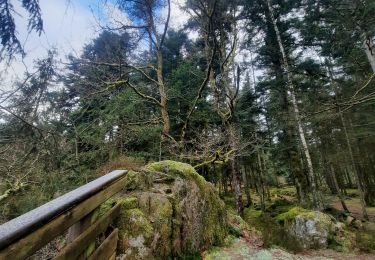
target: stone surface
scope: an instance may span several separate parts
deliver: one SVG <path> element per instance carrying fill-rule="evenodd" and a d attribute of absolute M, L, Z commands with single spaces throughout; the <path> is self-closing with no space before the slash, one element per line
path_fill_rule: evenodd
<path fill-rule="evenodd" d="M 355 228 L 359 229 L 363 228 L 363 226 L 362 221 L 361 221 L 357 219 L 353 221 L 352 220 L 352 224 Z"/>
<path fill-rule="evenodd" d="M 323 213 L 316 211 L 305 211 L 307 212 L 302 212 L 291 219 L 287 220 L 284 225 L 288 234 L 293 237 L 299 242 L 301 247 L 306 249 L 309 248 L 313 248 L 317 249 L 322 248 L 327 248 L 328 244 L 328 239 L 333 226 L 333 222 L 329 216 Z"/>
<path fill-rule="evenodd" d="M 345 221 L 348 226 L 352 224 L 352 223 L 355 219 L 351 216 L 348 216 Z"/>
<path fill-rule="evenodd" d="M 227 235 L 227 216 L 224 203 L 219 197 L 213 185 L 205 181 L 190 165 L 171 161 L 164 161 L 148 165 L 142 172 L 129 172 L 128 181 L 125 186 L 125 190 L 120 199 L 123 206 L 121 214 L 116 224 L 119 228 L 119 249 L 122 259 L 156 259 L 179 258 L 196 254 L 214 245 L 221 245 Z"/>

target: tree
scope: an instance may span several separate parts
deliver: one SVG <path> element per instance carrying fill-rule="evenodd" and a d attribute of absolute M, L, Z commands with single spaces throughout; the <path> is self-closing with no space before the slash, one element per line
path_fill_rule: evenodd
<path fill-rule="evenodd" d="M 289 67 L 289 63 L 281 37 L 274 15 L 274 11 L 270 0 L 267 0 L 267 4 L 269 12 L 270 17 L 273 25 L 280 51 L 282 56 L 282 60 L 285 72 L 286 72 L 288 89 L 290 93 L 291 101 L 293 108 L 294 115 L 296 122 L 300 139 L 307 164 L 309 181 L 312 189 L 313 202 L 315 209 L 322 209 L 323 207 L 321 199 L 321 196 L 316 183 L 316 177 L 314 173 L 313 166 L 309 149 L 307 143 L 303 127 L 300 116 L 300 113 L 296 97 L 293 80 L 293 76 Z"/>
<path fill-rule="evenodd" d="M 0 62 L 6 57 L 10 59 L 17 54 L 26 55 L 20 41 L 17 35 L 16 25 L 14 19 L 14 14 L 16 13 L 10 0 L 0 0 L 0 35 L 1 43 L 2 47 L 0 51 Z M 20 1 L 23 8 L 27 11 L 29 15 L 28 22 L 28 31 L 30 32 L 34 31 L 40 35 L 43 30 L 43 24 L 41 12 L 39 4 L 39 0 L 24 0 Z"/>

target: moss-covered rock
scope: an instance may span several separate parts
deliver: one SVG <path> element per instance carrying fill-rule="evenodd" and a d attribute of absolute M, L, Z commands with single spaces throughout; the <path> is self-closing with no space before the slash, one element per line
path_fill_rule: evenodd
<path fill-rule="evenodd" d="M 119 228 L 119 253 L 126 259 L 163 259 L 184 257 L 197 254 L 213 245 L 223 244 L 228 233 L 227 218 L 225 204 L 220 199 L 213 185 L 207 182 L 188 164 L 171 161 L 164 161 L 150 164 L 141 172 L 130 171 L 126 177 L 125 191 L 121 200 L 122 206 L 121 214 L 116 224 Z"/>
<path fill-rule="evenodd" d="M 128 259 L 134 259 L 147 258 L 151 256 L 151 251 L 148 245 L 152 242 L 152 238 L 154 229 L 151 223 L 143 212 L 137 208 L 132 209 L 126 209 L 122 210 L 118 219 L 116 225 L 119 229 L 119 249 L 124 255 Z"/>
<path fill-rule="evenodd" d="M 132 197 L 127 197 L 121 200 L 120 202 L 122 205 L 122 209 L 130 209 L 137 208 L 138 206 L 138 199 L 135 197 L 134 197 L 130 196 Z"/>
<path fill-rule="evenodd" d="M 276 219 L 280 224 L 287 222 L 285 221 L 290 221 L 295 219 L 298 215 L 308 213 L 309 211 L 300 207 L 294 207 L 289 210 L 288 211 L 278 215 L 277 217 L 276 215 Z"/>
<path fill-rule="evenodd" d="M 343 252 L 347 253 L 353 250 L 355 246 L 355 234 L 348 229 L 345 225 L 345 224 L 341 222 L 336 222 L 333 226 L 328 238 L 329 239 L 328 243 L 329 243 L 328 247 L 333 249 L 336 251 Z"/>
<path fill-rule="evenodd" d="M 297 207 L 295 207 L 284 213 L 276 217 L 277 221 L 284 223 L 284 226 L 288 234 L 296 239 L 302 248 L 326 248 L 328 245 L 329 237 L 331 233 L 333 224 L 334 224 L 332 220 L 328 215 L 321 212 L 315 211 L 311 211 Z"/>
<path fill-rule="evenodd" d="M 125 190 L 129 191 L 134 190 L 142 190 L 146 189 L 150 187 L 151 180 L 149 175 L 147 173 L 143 172 L 141 172 L 129 171 L 125 177 Z"/>
<path fill-rule="evenodd" d="M 183 179 L 186 180 L 194 181 L 198 186 L 200 188 L 204 191 L 207 185 L 209 183 L 205 181 L 204 177 L 203 177 L 197 173 L 195 169 L 190 165 L 185 163 L 177 162 L 169 160 L 165 160 L 167 161 L 164 161 L 152 163 L 146 166 L 146 169 L 152 172 L 161 172 L 168 175 L 172 177 L 178 177 Z"/>
<path fill-rule="evenodd" d="M 247 237 L 251 235 L 257 235 L 260 237 L 261 235 L 259 231 L 249 225 L 243 218 L 232 211 L 228 211 L 228 219 L 230 231 L 233 235 L 238 236 Z"/>

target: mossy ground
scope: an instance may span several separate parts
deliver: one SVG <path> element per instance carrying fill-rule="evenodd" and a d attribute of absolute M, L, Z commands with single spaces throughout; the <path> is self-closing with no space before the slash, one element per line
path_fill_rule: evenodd
<path fill-rule="evenodd" d="M 178 178 L 195 182 L 206 199 L 215 202 L 210 205 L 209 211 L 226 206 L 229 224 L 228 229 L 216 229 L 216 220 L 209 215 L 203 215 L 207 223 L 203 239 L 209 240 L 211 245 L 217 245 L 211 248 L 205 255 L 204 259 L 234 259 L 236 254 L 241 259 L 246 259 L 251 254 L 253 259 L 271 259 L 275 245 L 291 252 L 298 252 L 302 250 L 295 239 L 289 237 L 283 227 L 285 222 L 292 221 L 297 215 L 308 217 L 312 216 L 315 212 L 296 206 L 295 191 L 293 187 L 271 188 L 271 200 L 266 202 L 265 212 L 260 210 L 259 201 L 256 194 L 252 194 L 254 205 L 245 209 L 242 218 L 235 213 L 233 196 L 229 195 L 222 196 L 223 201 L 215 199 L 217 192 L 208 189 L 206 181 L 190 165 L 169 161 L 148 164 L 146 173 L 130 172 L 126 188 L 131 193 L 140 187 L 144 190 L 150 181 L 150 173 L 155 172 L 165 173 L 173 179 Z M 140 233 L 145 242 L 151 242 L 155 224 L 161 230 L 175 228 L 180 225 L 182 220 L 174 219 L 173 223 L 164 223 L 162 219 L 154 219 L 150 221 L 146 211 L 140 209 L 139 197 L 131 195 L 116 201 L 111 199 L 104 203 L 99 209 L 95 211 L 92 217 L 96 219 L 103 215 L 116 203 L 122 203 L 122 222 L 117 223 L 118 226 L 124 226 L 124 231 L 129 225 L 133 226 L 131 232 L 127 231 L 120 232 L 120 237 L 137 237 Z M 362 230 L 344 228 L 339 239 L 332 234 L 329 238 L 329 248 L 342 252 L 348 253 L 353 249 L 369 252 L 375 249 L 375 233 Z M 253 249 L 239 241 L 251 233 L 259 235 L 264 242 L 263 247 L 271 249 L 261 251 Z M 159 212 L 168 212 L 161 215 L 182 214 L 178 206 L 171 207 L 165 203 L 151 207 L 157 208 Z M 201 259 L 199 251 L 191 254 L 181 254 L 180 259 Z M 168 200 L 174 205 L 179 198 L 170 196 Z"/>
<path fill-rule="evenodd" d="M 369 228 L 366 225 L 365 230 L 361 230 L 344 226 L 339 233 L 334 233 L 328 237 L 329 244 L 328 249 L 322 250 L 303 250 L 298 244 L 296 240 L 288 237 L 283 227 L 284 222 L 292 219 L 298 215 L 302 215 L 309 216 L 315 214 L 311 211 L 298 206 L 294 187 L 286 187 L 278 189 L 276 188 L 271 188 L 271 201 L 266 201 L 266 210 L 262 212 L 259 205 L 260 201 L 255 193 L 251 193 L 254 205 L 244 209 L 243 218 L 252 229 L 256 229 L 260 231 L 264 243 L 263 250 L 251 248 L 251 245 L 246 245 L 245 241 L 237 242 L 242 239 L 240 229 L 232 226 L 230 232 L 232 235 L 232 243 L 225 247 L 217 247 L 213 248 L 206 253 L 204 259 L 375 259 L 373 248 L 375 245 L 375 224 Z M 234 198 L 230 194 L 226 194 L 221 197 L 225 201 L 228 212 L 229 219 L 237 219 L 230 214 L 236 214 L 234 210 Z M 292 255 L 282 250 L 278 251 L 276 257 L 274 253 L 274 247 L 279 247 L 293 253 L 297 253 L 297 255 Z M 298 255 L 302 251 L 305 256 Z M 355 195 L 355 190 L 350 193 Z M 368 251 L 369 255 L 363 253 Z"/>

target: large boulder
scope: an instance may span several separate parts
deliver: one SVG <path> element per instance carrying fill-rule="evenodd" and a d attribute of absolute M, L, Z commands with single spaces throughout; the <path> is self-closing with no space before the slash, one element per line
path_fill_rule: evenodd
<path fill-rule="evenodd" d="M 303 249 L 312 248 L 316 249 L 323 248 L 327 248 L 330 236 L 333 231 L 334 223 L 330 216 L 321 212 L 317 211 L 310 211 L 297 207 L 296 207 L 289 210 L 288 212 L 281 214 L 277 217 L 277 220 L 284 223 L 284 227 L 288 234 L 298 242 L 300 247 L 305 248 Z"/>
<path fill-rule="evenodd" d="M 162 259 L 182 257 L 196 254 L 212 246 L 222 244 L 227 234 L 227 219 L 225 207 L 213 185 L 207 182 L 188 164 L 171 161 L 163 161 L 147 165 L 144 170 L 138 172 L 130 171 L 126 177 L 125 191 L 121 195 L 122 211 L 116 224 L 119 228 L 119 253 L 123 259 Z"/>

